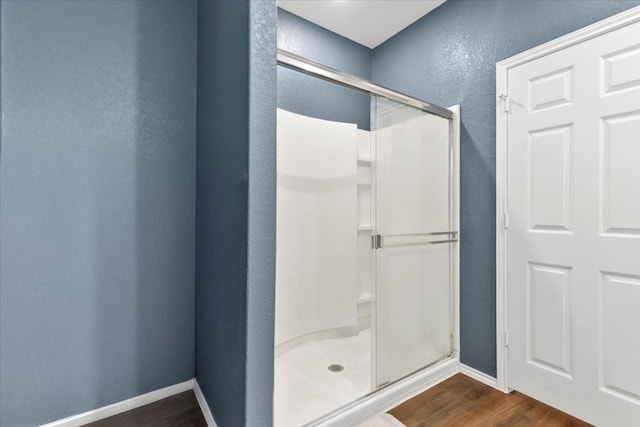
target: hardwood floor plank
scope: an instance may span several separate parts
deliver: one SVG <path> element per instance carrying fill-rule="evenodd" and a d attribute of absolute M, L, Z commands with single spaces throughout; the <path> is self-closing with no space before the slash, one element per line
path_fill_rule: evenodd
<path fill-rule="evenodd" d="M 102 420 L 87 424 L 83 427 L 201 427 L 207 427 L 207 425 L 193 391 L 189 391 L 181 393 L 141 407 Z"/>
<path fill-rule="evenodd" d="M 462 374 L 458 374 L 453 377 L 391 410 L 391 414 L 409 427 L 558 427 L 587 427 L 591 425 L 536 400 L 517 392 L 505 394 Z"/>
<path fill-rule="evenodd" d="M 458 374 L 444 382 L 389 411 L 392 415 L 409 427 L 589 427 L 590 425 L 569 415 L 517 392 L 505 394 L 470 378 L 462 374 Z M 201 412 L 193 391 L 188 391 L 139 408 L 86 425 L 88 427 L 206 427 L 206 422 Z"/>

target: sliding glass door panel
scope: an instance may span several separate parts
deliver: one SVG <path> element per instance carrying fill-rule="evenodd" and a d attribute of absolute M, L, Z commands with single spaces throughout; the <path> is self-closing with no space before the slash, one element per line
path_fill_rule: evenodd
<path fill-rule="evenodd" d="M 373 126 L 375 150 L 375 193 L 374 202 L 376 227 L 373 242 L 375 257 L 375 387 L 381 387 L 449 356 L 452 350 L 452 319 L 451 315 L 454 249 L 457 239 L 457 230 L 453 229 L 451 182 L 451 149 L 448 120 L 378 97 L 375 101 Z"/>

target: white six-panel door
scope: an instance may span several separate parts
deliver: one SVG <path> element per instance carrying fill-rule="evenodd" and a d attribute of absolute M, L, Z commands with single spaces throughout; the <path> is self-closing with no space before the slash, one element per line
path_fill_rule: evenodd
<path fill-rule="evenodd" d="M 507 260 L 508 386 L 599 426 L 640 426 L 640 23 L 634 23 L 513 68 L 508 70 L 507 169 L 507 206 L 509 217 Z"/>

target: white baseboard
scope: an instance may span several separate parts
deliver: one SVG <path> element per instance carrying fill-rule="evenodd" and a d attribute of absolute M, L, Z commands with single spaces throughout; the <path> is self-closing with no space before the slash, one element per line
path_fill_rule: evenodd
<path fill-rule="evenodd" d="M 385 412 L 405 401 L 429 389 L 459 372 L 487 385 L 502 391 L 498 386 L 496 379 L 469 366 L 459 363 L 458 359 L 454 358 L 440 363 L 430 368 L 399 381 L 381 390 L 373 395 L 360 399 L 340 412 L 319 420 L 314 426 L 325 427 L 356 425 L 370 418 Z M 77 427 L 122 413 L 192 389 L 195 395 L 208 426 L 217 427 L 211 411 L 195 378 L 190 380 L 154 391 L 106 406 L 42 425 L 41 427 Z"/>
<path fill-rule="evenodd" d="M 382 414 L 400 404 L 451 377 L 459 372 L 459 361 L 455 359 L 449 359 L 399 381 L 384 388 L 372 395 L 362 398 L 350 405 L 340 412 L 335 414 L 330 414 L 311 425 L 319 427 L 336 427 L 355 426 L 373 417 Z"/>
<path fill-rule="evenodd" d="M 193 390 L 200 407 L 203 415 L 207 423 L 208 427 L 217 427 L 211 411 L 205 398 L 202 392 L 196 379 L 194 377 L 193 382 Z"/>
<path fill-rule="evenodd" d="M 482 372 L 475 369 L 464 364 L 460 363 L 459 367 L 460 373 L 461 373 L 484 384 L 494 388 L 500 391 L 504 391 L 499 388 L 497 382 L 496 378 L 490 376 Z"/>
<path fill-rule="evenodd" d="M 79 427 L 83 425 L 123 413 L 177 394 L 190 390 L 194 388 L 194 378 L 177 384 L 160 389 L 106 406 L 75 415 L 59 420 L 42 425 L 41 427 Z"/>

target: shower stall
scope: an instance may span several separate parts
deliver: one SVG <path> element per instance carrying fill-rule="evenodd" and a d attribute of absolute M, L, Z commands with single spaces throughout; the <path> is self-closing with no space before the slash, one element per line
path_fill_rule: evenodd
<path fill-rule="evenodd" d="M 396 400 L 426 388 L 428 380 L 458 357 L 458 298 L 457 294 L 459 246 L 458 217 L 458 143 L 459 109 L 446 109 L 412 98 L 285 51 L 278 50 L 279 67 L 355 91 L 366 97 L 370 113 L 366 125 L 326 119 L 279 108 L 278 112 L 276 305 L 274 418 L 276 427 L 335 424 L 347 415 L 385 410 Z"/>

